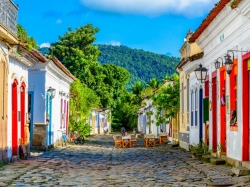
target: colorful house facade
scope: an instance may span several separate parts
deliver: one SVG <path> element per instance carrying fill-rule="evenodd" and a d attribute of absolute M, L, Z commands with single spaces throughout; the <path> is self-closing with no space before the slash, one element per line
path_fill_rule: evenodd
<path fill-rule="evenodd" d="M 249 116 L 249 78 L 250 40 L 250 6 L 249 1 L 245 0 L 231 2 L 228 0 L 220 0 L 210 12 L 206 18 L 188 40 L 190 44 L 196 43 L 202 50 L 204 54 L 201 58 L 193 60 L 186 65 L 182 69 L 185 73 L 190 74 L 190 91 L 192 96 L 192 90 L 198 88 L 198 107 L 202 112 L 202 117 L 199 126 L 202 130 L 199 131 L 203 134 L 199 136 L 213 151 L 216 155 L 225 155 L 226 160 L 231 164 L 236 165 L 246 165 L 250 159 Z M 195 72 L 201 72 L 200 63 L 202 68 L 206 68 L 207 72 L 207 76 L 202 81 L 198 81 Z M 195 96 L 190 98 L 189 102 L 197 96 Z"/>
<path fill-rule="evenodd" d="M 180 131 L 180 141 L 179 146 L 189 151 L 189 146 L 193 144 L 198 144 L 202 138 L 203 131 L 202 130 L 200 121 L 202 118 L 202 110 L 200 109 L 200 105 L 203 101 L 200 93 L 202 90 L 199 83 L 195 78 L 191 63 L 192 64 L 194 60 L 201 59 L 203 55 L 203 51 L 195 42 L 191 44 L 188 42 L 193 33 L 190 29 L 185 37 L 185 41 L 181 49 L 180 48 L 181 60 L 179 64 L 178 64 L 176 68 L 180 75 L 180 110 L 179 114 L 180 120 L 179 119 Z"/>
<path fill-rule="evenodd" d="M 40 62 L 35 65 L 29 69 L 29 91 L 28 89 L 29 104 L 28 109 L 31 123 L 30 124 L 30 131 L 31 135 L 30 137 L 31 145 L 32 149 L 41 149 L 45 150 L 54 145 L 60 142 L 62 137 L 62 133 L 67 133 L 68 129 L 69 100 L 70 96 L 70 84 L 76 79 L 61 63 L 57 58 L 53 57 L 52 59 L 46 58 L 44 62 Z"/>

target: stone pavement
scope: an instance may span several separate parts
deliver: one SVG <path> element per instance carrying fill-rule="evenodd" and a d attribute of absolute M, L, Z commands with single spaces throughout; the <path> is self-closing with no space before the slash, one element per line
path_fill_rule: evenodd
<path fill-rule="evenodd" d="M 105 187 L 113 186 L 126 187 L 158 187 L 162 186 L 183 187 L 217 185 L 250 186 L 249 177 L 247 176 L 242 177 L 232 176 L 231 167 L 225 166 L 219 166 L 203 163 L 199 160 L 191 157 L 190 153 L 178 148 L 173 148 L 168 145 L 162 145 L 151 148 L 146 148 L 141 145 L 139 147 L 120 149 L 113 148 L 113 141 L 112 136 L 107 135 L 105 136 L 95 136 L 90 138 L 85 144 L 80 146 L 72 145 L 61 148 L 57 148 L 47 152 L 33 152 L 32 157 L 28 160 L 22 160 L 18 162 L 6 165 L 0 168 L 0 186 L 92 186 L 96 187 L 100 186 Z"/>

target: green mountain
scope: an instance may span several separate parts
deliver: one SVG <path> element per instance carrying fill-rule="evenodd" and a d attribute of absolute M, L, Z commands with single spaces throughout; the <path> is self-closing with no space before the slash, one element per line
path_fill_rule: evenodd
<path fill-rule="evenodd" d="M 126 69 L 130 72 L 131 76 L 130 80 L 127 86 L 128 90 L 136 81 L 141 81 L 144 83 L 148 82 L 152 78 L 156 78 L 161 81 L 167 75 L 171 75 L 176 72 L 175 68 L 179 61 L 179 58 L 164 55 L 146 51 L 142 50 L 134 49 L 124 46 L 101 45 L 97 45 L 99 49 L 102 53 L 98 60 L 102 64 L 114 64 L 122 67 Z"/>
<path fill-rule="evenodd" d="M 129 90 L 133 84 L 137 81 L 141 81 L 146 84 L 152 78 L 156 78 L 161 81 L 167 75 L 171 75 L 176 72 L 175 67 L 179 62 L 179 58 L 174 57 L 155 53 L 142 50 L 134 49 L 124 46 L 101 45 L 97 45 L 99 49 L 102 53 L 98 60 L 102 64 L 114 64 L 118 66 L 122 67 L 126 69 L 130 72 L 131 76 L 130 80 L 127 86 Z M 49 54 L 49 48 L 40 48 L 39 51 L 43 54 Z"/>

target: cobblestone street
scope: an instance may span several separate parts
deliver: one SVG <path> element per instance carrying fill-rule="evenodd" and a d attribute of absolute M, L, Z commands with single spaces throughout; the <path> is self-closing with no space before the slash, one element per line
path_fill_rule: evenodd
<path fill-rule="evenodd" d="M 33 152 L 32 157 L 28 160 L 22 160 L 15 163 L 9 164 L 0 168 L 0 186 L 96 186 L 125 186 L 144 186 L 170 186 L 174 187 L 185 186 L 207 186 L 212 184 L 235 184 L 232 186 L 250 186 L 248 175 L 243 177 L 232 176 L 231 167 L 227 166 L 217 166 L 201 162 L 197 159 L 191 157 L 190 153 L 178 148 L 173 148 L 169 145 L 163 145 L 150 148 L 146 148 L 141 145 L 139 147 L 122 149 L 113 148 L 113 140 L 111 135 L 106 136 L 97 136 L 89 138 L 84 145 L 80 146 L 72 145 L 61 148 L 57 148 L 47 152 Z"/>

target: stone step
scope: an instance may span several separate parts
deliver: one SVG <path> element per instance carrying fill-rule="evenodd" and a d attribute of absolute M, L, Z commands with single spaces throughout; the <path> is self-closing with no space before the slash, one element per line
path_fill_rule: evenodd
<path fill-rule="evenodd" d="M 244 167 L 250 169 L 250 161 L 243 161 L 242 163 L 242 167 Z"/>
<path fill-rule="evenodd" d="M 216 165 L 222 165 L 226 163 L 224 159 L 215 158 L 211 158 L 213 159 L 210 159 L 210 163 Z"/>
<path fill-rule="evenodd" d="M 236 176 L 244 176 L 249 175 L 250 171 L 250 169 L 243 167 L 234 167 L 233 166 L 232 171 Z"/>
<path fill-rule="evenodd" d="M 214 158 L 213 156 L 209 155 L 203 155 L 201 159 L 203 160 L 201 161 L 210 162 L 210 160 Z"/>

